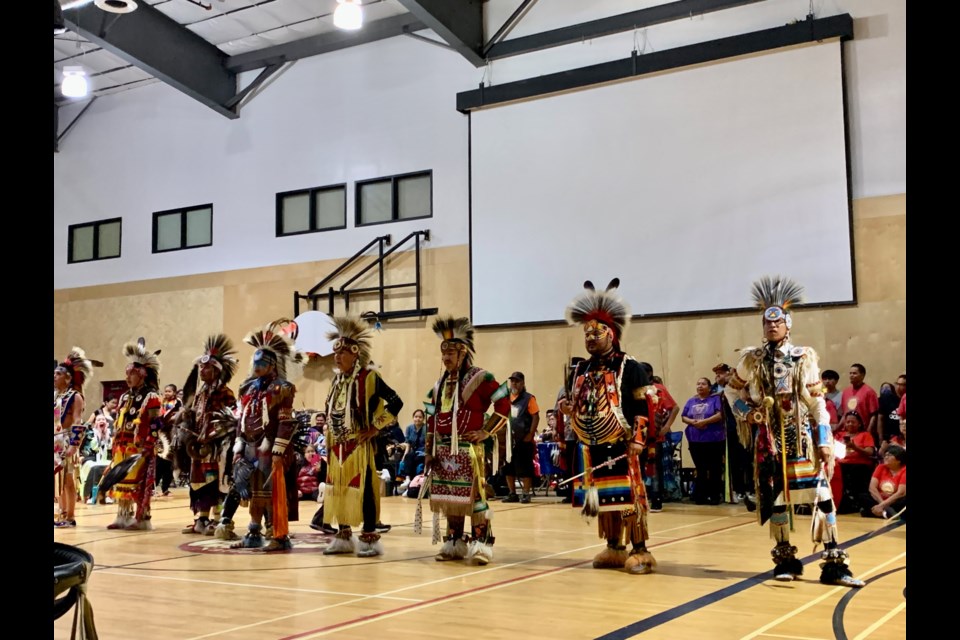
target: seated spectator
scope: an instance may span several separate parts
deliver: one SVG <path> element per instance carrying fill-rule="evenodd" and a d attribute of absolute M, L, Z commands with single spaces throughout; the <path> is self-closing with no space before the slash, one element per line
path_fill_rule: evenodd
<path fill-rule="evenodd" d="M 305 450 L 300 469 L 297 476 L 298 498 L 301 500 L 318 500 L 319 477 L 321 462 L 320 457 L 313 446 L 308 446 Z"/>
<path fill-rule="evenodd" d="M 403 455 L 404 432 L 395 421 L 380 431 L 376 437 L 375 464 L 378 474 L 382 477 L 382 473 L 385 469 L 389 473 L 388 487 L 392 496 L 395 482 Z"/>
<path fill-rule="evenodd" d="M 82 499 L 93 505 L 95 501 L 92 495 L 93 487 L 98 484 L 103 473 L 110 463 L 111 445 L 111 438 L 109 428 L 109 421 L 105 415 L 101 414 L 96 416 L 92 425 L 87 425 L 82 440 L 80 478 L 82 489 Z M 106 496 L 97 496 L 96 502 L 104 503 Z"/>
<path fill-rule="evenodd" d="M 402 459 L 397 472 L 397 479 L 401 481 L 399 492 L 403 493 L 407 489 L 412 478 L 422 472 L 422 467 L 425 457 L 425 440 L 426 432 L 424 410 L 418 409 L 412 413 L 413 422 L 406 427 L 403 445 Z"/>
<path fill-rule="evenodd" d="M 425 476 L 421 473 L 412 478 L 403 494 L 408 498 L 417 499 L 419 495 L 420 490 L 425 480 Z M 428 497 L 429 493 L 423 497 Z"/>
<path fill-rule="evenodd" d="M 555 440 L 556 436 L 556 413 L 555 409 L 550 409 L 546 410 L 547 424 L 546 428 L 541 432 L 537 434 L 537 442 L 550 442 Z"/>
<path fill-rule="evenodd" d="M 855 411 L 848 411 L 844 416 L 839 441 L 844 443 L 846 448 L 845 457 L 836 459 L 842 481 L 842 497 L 837 509 L 838 513 L 851 513 L 857 511 L 857 497 L 867 490 L 872 472 L 876 465 L 876 450 L 872 436 L 865 428 L 860 415 Z"/>
<path fill-rule="evenodd" d="M 866 517 L 876 517 L 889 518 L 906 508 L 906 452 L 904 448 L 891 443 L 884 455 L 882 464 L 878 465 L 871 478 L 869 486 L 869 492 L 861 496 L 861 516 Z M 900 516 L 905 520 L 905 512 Z"/>

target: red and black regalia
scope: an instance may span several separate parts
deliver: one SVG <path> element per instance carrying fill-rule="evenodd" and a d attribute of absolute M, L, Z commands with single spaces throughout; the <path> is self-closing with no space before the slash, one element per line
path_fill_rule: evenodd
<path fill-rule="evenodd" d="M 598 292 L 588 280 L 585 289 L 566 309 L 567 322 L 583 326 L 587 349 L 591 357 L 577 364 L 570 381 L 565 413 L 578 441 L 574 475 L 586 472 L 574 487 L 572 503 L 588 518 L 598 517 L 599 536 L 607 541 L 607 548 L 594 558 L 594 568 L 626 568 L 629 573 L 642 574 L 651 572 L 656 562 L 644 545 L 649 536 L 647 521 L 648 504 L 638 454 L 648 443 L 648 408 L 645 389 L 652 381 L 639 363 L 621 350 L 620 341 L 629 317 L 627 305 L 617 290 L 620 280 L 614 279 L 605 291 Z"/>
<path fill-rule="evenodd" d="M 298 519 L 294 450 L 291 443 L 300 425 L 293 415 L 293 404 L 297 388 L 287 380 L 288 365 L 301 363 L 303 358 L 285 331 L 283 322 L 277 321 L 247 336 L 244 341 L 255 348 L 250 376 L 239 386 L 240 412 L 234 449 L 233 489 L 241 500 L 249 501 L 250 522 L 247 533 L 238 546 L 266 551 L 289 550 L 292 546 L 289 537 L 289 521 Z M 225 503 L 222 524 L 232 524 L 233 508 Z M 265 545 L 262 528 L 266 520 L 268 540 Z"/>
<path fill-rule="evenodd" d="M 101 484 L 108 484 L 124 469 L 123 475 L 112 487 L 112 495 L 118 505 L 117 518 L 106 528 L 111 529 L 144 530 L 152 529 L 150 507 L 155 485 L 156 463 L 156 448 L 162 423 L 162 400 L 159 394 L 159 350 L 152 352 L 147 350 L 144 339 L 140 338 L 136 344 L 129 343 L 124 346 L 124 354 L 129 362 L 126 369 L 128 389 L 120 398 L 114 428 L 111 468 L 105 473 Z"/>
<path fill-rule="evenodd" d="M 492 560 L 494 539 L 490 523 L 490 512 L 485 490 L 486 468 L 485 441 L 498 448 L 496 435 L 507 423 L 511 411 L 508 386 L 499 384 L 493 374 L 473 365 L 474 345 L 474 331 L 469 319 L 447 317 L 434 321 L 433 330 L 441 340 L 441 352 L 446 369 L 428 395 L 426 410 L 428 418 L 425 446 L 430 468 L 430 507 L 435 516 L 435 542 L 439 539 L 438 524 L 439 514 L 447 517 L 447 528 L 443 546 L 435 559 L 442 561 L 465 558 L 485 566 Z M 464 535 L 465 518 L 471 516 L 472 535 Z M 484 414 L 492 406 L 492 415 Z"/>
<path fill-rule="evenodd" d="M 184 388 L 184 407 L 179 418 L 180 433 L 178 439 L 191 460 L 189 471 L 190 507 L 194 514 L 194 521 L 182 529 L 183 533 L 213 535 L 217 525 L 210 520 L 211 511 L 221 502 L 229 488 L 227 481 L 233 456 L 232 449 L 237 423 L 236 414 L 237 402 L 234 392 L 227 386 L 235 373 L 238 361 L 231 340 L 223 334 L 208 336 L 203 352 L 196 360 Z"/>

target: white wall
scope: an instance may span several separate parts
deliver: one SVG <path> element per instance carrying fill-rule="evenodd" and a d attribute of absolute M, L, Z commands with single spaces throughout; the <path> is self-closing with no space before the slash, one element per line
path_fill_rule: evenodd
<path fill-rule="evenodd" d="M 432 247 L 467 243 L 467 117 L 455 111 L 455 94 L 473 67 L 454 52 L 402 37 L 298 61 L 245 107 L 240 118 L 231 121 L 163 83 L 98 99 L 65 139 L 54 165 L 55 216 L 54 255 L 56 289 L 350 256 L 375 236 L 390 233 L 396 241 L 414 230 L 430 228 Z M 353 228 L 354 181 L 428 169 L 433 169 L 433 218 Z M 347 182 L 347 229 L 280 238 L 275 238 L 275 194 L 282 191 Z M 212 247 L 152 255 L 152 212 L 211 202 L 214 206 Z M 67 265 L 68 225 L 114 217 L 123 217 L 121 258 Z"/>
<path fill-rule="evenodd" d="M 853 197 L 859 198 L 906 193 L 906 0 L 813 0 L 816 18 L 848 13 L 855 19 L 854 40 L 845 43 Z M 768 0 L 654 26 L 634 32 L 628 32 L 494 61 L 485 72 L 486 81 L 498 84 L 628 57 L 636 41 L 638 52 L 647 53 L 783 25 L 806 16 L 810 7 L 810 0 Z M 569 25 L 616 15 L 666 3 L 662 1 L 612 0 L 539 0 L 509 34 L 507 40 Z M 519 0 L 490 0 L 486 5 L 487 31 L 492 35 L 519 5 Z"/>
<path fill-rule="evenodd" d="M 376 235 L 389 232 L 397 238 L 419 228 L 431 228 L 434 247 L 467 243 L 467 121 L 454 109 L 456 92 L 474 89 L 483 76 L 496 84 L 628 56 L 636 38 L 648 52 L 784 24 L 807 14 L 809 0 L 771 0 L 650 28 L 644 33 L 626 33 L 494 62 L 488 69 L 477 69 L 454 53 L 403 36 L 299 61 L 272 82 L 233 122 L 161 82 L 99 99 L 70 132 L 54 160 L 55 219 L 54 256 L 56 289 L 348 256 Z M 856 40 L 845 44 L 853 189 L 853 198 L 905 193 L 905 3 L 900 0 L 814 0 L 819 17 L 848 12 L 855 17 Z M 434 169 L 434 219 L 282 238 L 274 238 L 276 192 L 425 169 Z M 214 202 L 214 246 L 156 255 L 150 253 L 152 212 Z M 540 0 L 509 38 L 658 4 L 625 0 Z M 123 216 L 122 258 L 74 265 L 66 263 L 67 225 Z M 520 0 L 492 0 L 486 3 L 488 34 L 492 34 L 518 5 Z M 348 226 L 353 220 L 353 188 L 348 189 Z"/>

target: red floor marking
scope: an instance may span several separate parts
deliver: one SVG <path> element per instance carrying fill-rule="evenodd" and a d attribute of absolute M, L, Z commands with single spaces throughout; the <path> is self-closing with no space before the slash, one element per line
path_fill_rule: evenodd
<path fill-rule="evenodd" d="M 319 633 L 325 632 L 409 610 L 423 607 L 436 603 L 473 593 L 485 591 L 501 586 L 549 574 L 592 562 L 593 559 L 571 563 L 567 565 L 520 576 L 438 597 L 428 600 L 403 606 L 364 616 L 280 638 L 279 640 L 295 640 Z M 746 523 L 741 523 L 668 541 L 672 543 L 683 540 L 688 540 L 742 526 Z M 667 542 L 651 545 L 650 548 L 655 548 Z"/>

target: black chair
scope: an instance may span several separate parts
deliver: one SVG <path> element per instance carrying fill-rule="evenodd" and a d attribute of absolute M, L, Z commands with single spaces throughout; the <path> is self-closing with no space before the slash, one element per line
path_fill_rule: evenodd
<path fill-rule="evenodd" d="M 86 551 L 75 546 L 54 542 L 53 556 L 54 572 L 54 604 L 53 619 L 57 620 L 76 606 L 72 627 L 71 640 L 78 638 L 82 640 L 97 640 L 92 607 L 86 596 L 86 585 L 95 564 L 92 555 Z"/>

